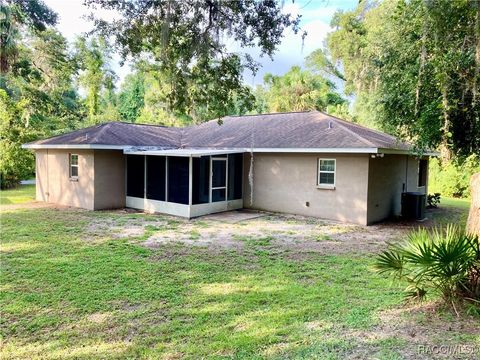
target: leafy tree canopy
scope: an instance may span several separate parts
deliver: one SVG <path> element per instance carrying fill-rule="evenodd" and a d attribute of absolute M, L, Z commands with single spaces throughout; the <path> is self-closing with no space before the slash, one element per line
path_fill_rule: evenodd
<path fill-rule="evenodd" d="M 88 39 L 85 37 L 78 37 L 75 43 L 75 56 L 80 71 L 78 79 L 80 86 L 86 91 L 86 104 L 88 111 L 88 122 L 91 124 L 108 120 L 116 120 L 116 115 L 112 118 L 106 118 L 101 115 L 101 110 L 114 106 L 115 101 L 114 94 L 116 75 L 110 67 L 111 56 L 111 52 L 104 38 L 100 37 L 91 37 Z M 104 94 L 103 109 L 101 109 L 102 101 L 102 91 Z M 112 116 L 111 108 L 108 115 Z"/>
<path fill-rule="evenodd" d="M 277 76 L 270 74 L 266 74 L 264 78 L 264 87 L 257 88 L 256 93 L 257 101 L 260 105 L 258 107 L 259 112 L 281 112 L 315 110 L 326 111 L 334 114 L 342 110 L 348 112 L 348 103 L 336 92 L 334 83 L 330 81 L 321 75 L 308 70 L 303 70 L 298 66 L 293 66 L 288 72 L 281 76 Z"/>
<path fill-rule="evenodd" d="M 332 21 L 332 25 L 336 30 L 329 34 L 327 41 L 330 57 L 324 66 L 328 71 L 332 64 L 340 65 L 346 82 L 346 91 L 356 95 L 358 115 L 365 122 L 374 120 L 379 127 L 417 143 L 420 149 L 440 147 L 444 159 L 480 152 L 480 107 L 479 102 L 480 70 L 480 2 L 464 0 L 450 1 L 434 0 L 430 1 L 418 0 L 387 0 L 382 2 L 362 1 L 353 11 L 337 12 Z"/>
<path fill-rule="evenodd" d="M 250 109 L 252 105 L 248 100 L 252 98 L 249 89 L 244 86 L 242 79 L 242 73 L 245 68 L 255 72 L 259 65 L 247 54 L 242 54 L 229 49 L 226 43 L 226 37 L 232 39 L 241 47 L 258 47 L 263 55 L 272 56 L 281 39 L 285 29 L 291 27 L 296 33 L 299 29 L 299 19 L 283 13 L 279 2 L 272 0 L 237 0 L 233 1 L 211 0 L 178 1 L 122 0 L 85 0 L 86 4 L 94 9 L 98 7 L 116 11 L 122 16 L 114 21 L 95 20 L 97 30 L 107 37 L 112 36 L 123 58 L 146 54 L 154 60 L 152 65 L 162 78 L 165 103 L 169 110 L 181 114 L 189 115 L 196 120 L 200 120 L 225 115 L 239 98 L 243 98 Z"/>
<path fill-rule="evenodd" d="M 0 184 L 2 188 L 14 186 L 22 179 L 32 175 L 34 170 L 33 154 L 21 148 L 21 144 L 46 136 L 54 135 L 77 128 L 83 113 L 78 97 L 72 85 L 73 78 L 76 71 L 76 65 L 69 51 L 66 39 L 50 25 L 55 23 L 57 16 L 40 1 L 8 2 L 0 6 L 1 39 L 0 110 Z"/>

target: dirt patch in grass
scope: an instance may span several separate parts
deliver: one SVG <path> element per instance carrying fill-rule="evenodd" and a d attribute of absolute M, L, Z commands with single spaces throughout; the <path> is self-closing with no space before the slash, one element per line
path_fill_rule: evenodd
<path fill-rule="evenodd" d="M 65 210 L 80 217 L 86 224 L 82 237 L 87 241 L 99 241 L 103 239 L 124 238 L 137 242 L 150 249 L 157 249 L 169 244 L 177 244 L 188 247 L 204 248 L 214 253 L 225 251 L 244 251 L 246 244 L 283 254 L 287 257 L 301 260 L 313 254 L 323 254 L 328 255 L 377 253 L 385 248 L 387 243 L 399 241 L 413 228 L 421 226 L 432 226 L 438 223 L 437 219 L 444 219 L 441 213 L 455 209 L 434 209 L 429 212 L 429 220 L 421 222 L 392 221 L 371 226 L 362 226 L 309 217 L 250 211 L 235 211 L 207 216 L 190 220 L 159 214 L 146 214 L 136 210 L 126 209 L 92 212 L 85 210 L 39 202 L 2 206 L 2 211 L 43 208 L 58 210 Z M 254 242 L 268 237 L 268 244 Z"/>
<path fill-rule="evenodd" d="M 294 258 L 302 258 L 310 253 L 333 254 L 362 253 L 372 253 L 384 248 L 387 242 L 396 241 L 402 237 L 408 229 L 404 228 L 394 228 L 382 226 L 361 226 L 300 216 L 265 214 L 264 216 L 247 219 L 236 222 L 228 221 L 223 222 L 216 218 L 212 220 L 207 217 L 189 221 L 180 221 L 177 227 L 161 226 L 152 232 L 143 245 L 154 249 L 166 244 L 176 243 L 188 246 L 208 248 L 214 250 L 241 250 L 249 243 L 263 247 L 288 251 L 289 255 Z M 266 237 L 269 241 L 265 242 Z"/>
<path fill-rule="evenodd" d="M 462 314 L 457 318 L 438 303 L 434 303 L 410 305 L 381 312 L 378 316 L 379 324 L 366 330 L 350 331 L 342 331 L 342 335 L 355 341 L 358 345 L 353 349 L 349 358 L 362 359 L 363 355 L 367 356 L 375 352 L 375 348 L 382 344 L 389 344 L 389 348 L 398 353 L 400 359 L 478 359 L 480 355 L 480 326 L 477 318 Z"/>

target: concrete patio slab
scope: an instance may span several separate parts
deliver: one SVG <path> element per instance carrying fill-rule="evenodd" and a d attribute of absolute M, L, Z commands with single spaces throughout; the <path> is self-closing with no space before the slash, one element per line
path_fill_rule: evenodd
<path fill-rule="evenodd" d="M 244 221 L 259 218 L 267 215 L 264 213 L 250 210 L 241 209 L 237 210 L 205 215 L 195 219 L 199 220 L 203 220 L 216 221 L 228 223 L 233 223 L 231 224 L 238 223 Z"/>

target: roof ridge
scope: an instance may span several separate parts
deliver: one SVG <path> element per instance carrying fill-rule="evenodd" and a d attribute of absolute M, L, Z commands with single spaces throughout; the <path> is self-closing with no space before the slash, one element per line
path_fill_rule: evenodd
<path fill-rule="evenodd" d="M 264 113 L 258 114 L 254 114 L 234 115 L 227 115 L 223 117 L 245 117 L 264 116 L 279 115 L 283 114 L 287 114 L 306 113 L 313 112 L 316 110 L 306 110 L 302 111 L 280 112 Z M 213 120 L 208 120 L 210 121 L 217 120 L 219 119 L 211 119 Z"/>
<path fill-rule="evenodd" d="M 99 126 L 99 130 L 98 132 L 94 134 L 93 141 L 94 142 L 96 142 L 99 137 L 108 130 L 111 126 L 110 125 L 114 122 L 105 122 L 107 123 L 103 123 Z M 88 130 L 85 134 L 86 139 L 88 139 Z"/>
<path fill-rule="evenodd" d="M 169 126 L 156 124 L 135 123 L 134 123 L 122 121 L 111 121 L 106 123 L 107 124 L 114 124 L 119 123 L 123 125 L 130 125 L 141 126 L 145 126 L 161 128 L 179 128 L 180 130 L 180 127 Z"/>
<path fill-rule="evenodd" d="M 78 132 L 84 131 L 90 129 L 98 128 L 103 126 L 107 123 L 101 123 L 103 124 L 98 124 L 83 128 L 74 130 L 69 132 L 50 136 L 46 138 L 44 138 L 37 140 L 32 141 L 26 144 L 34 143 L 38 141 L 44 142 L 45 141 L 68 134 L 74 134 Z"/>
<path fill-rule="evenodd" d="M 376 148 L 377 146 L 373 143 L 360 135 L 349 129 L 340 121 L 337 121 L 341 119 L 332 116 L 333 120 L 337 123 L 336 124 L 348 132 L 367 145 L 371 146 Z M 331 116 L 327 114 L 319 111 L 319 113 L 324 114 L 328 116 Z M 331 120 L 331 119 L 324 118 L 324 120 L 332 121 Z"/>
<path fill-rule="evenodd" d="M 319 111 L 319 112 L 324 114 L 335 119 L 340 122 L 370 131 L 380 135 L 387 136 L 397 139 L 396 137 L 387 133 L 383 132 L 379 130 L 373 129 L 366 126 L 343 119 L 337 117 L 321 111 Z"/>

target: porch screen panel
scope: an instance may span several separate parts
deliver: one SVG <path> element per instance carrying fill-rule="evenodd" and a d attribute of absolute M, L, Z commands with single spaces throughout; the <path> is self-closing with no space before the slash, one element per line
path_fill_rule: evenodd
<path fill-rule="evenodd" d="M 225 187 L 226 185 L 226 161 L 212 161 L 212 165 L 213 169 L 212 174 L 212 188 L 221 187 Z"/>
<path fill-rule="evenodd" d="M 166 179 L 165 156 L 147 156 L 147 198 L 150 199 L 162 201 L 165 201 L 165 187 Z"/>
<path fill-rule="evenodd" d="M 144 196 L 144 185 L 145 171 L 144 167 L 145 163 L 145 159 L 143 155 L 127 155 L 127 196 L 143 198 Z"/>
<path fill-rule="evenodd" d="M 236 200 L 242 198 L 243 182 L 243 154 L 230 154 L 228 157 L 228 200 Z"/>
<path fill-rule="evenodd" d="M 167 201 L 182 204 L 188 204 L 189 200 L 189 157 L 168 157 L 168 188 Z"/>
<path fill-rule="evenodd" d="M 193 164 L 192 199 L 192 204 L 201 204 L 209 202 L 209 192 L 210 170 L 210 157 L 206 156 L 208 157 L 193 158 Z"/>

